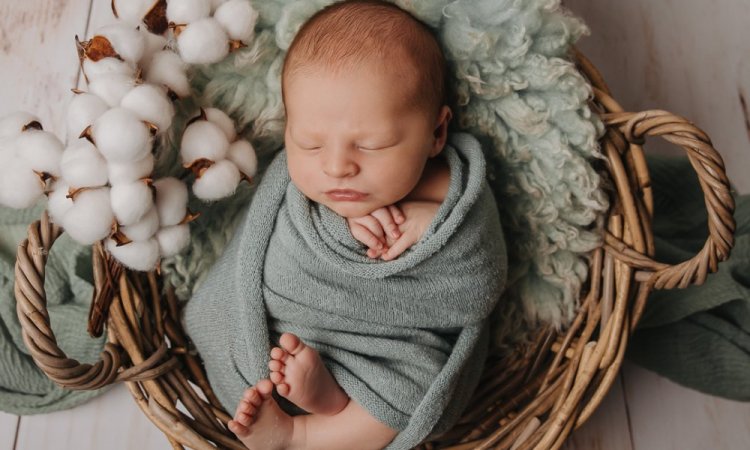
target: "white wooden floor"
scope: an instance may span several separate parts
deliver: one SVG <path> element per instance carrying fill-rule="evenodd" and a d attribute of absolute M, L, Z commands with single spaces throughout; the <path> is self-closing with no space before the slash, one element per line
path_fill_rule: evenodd
<path fill-rule="evenodd" d="M 729 163 L 729 172 L 742 192 L 750 192 L 750 179 L 743 175 L 750 169 L 750 123 L 747 104 L 750 100 L 750 40 L 745 26 L 750 20 L 746 0 L 723 0 L 708 2 L 654 2 L 647 0 L 566 0 L 567 4 L 590 23 L 595 36 L 584 41 L 581 47 L 603 71 L 614 92 L 627 95 L 623 106 L 634 109 L 658 107 L 672 110 L 695 120 L 710 133 Z M 566 450 L 737 450 L 750 449 L 750 404 L 720 399 L 689 390 L 627 362 L 613 389 L 593 418 L 571 436 Z M 0 116 L 19 108 L 39 114 L 46 128 L 64 137 L 64 106 L 79 78 L 73 35 L 85 36 L 110 19 L 109 0 L 0 0 Z M 22 450 L 169 449 L 167 441 L 137 408 L 124 387 L 120 386 L 78 408 L 52 414 L 19 417 L 0 412 L 0 450 Z"/>

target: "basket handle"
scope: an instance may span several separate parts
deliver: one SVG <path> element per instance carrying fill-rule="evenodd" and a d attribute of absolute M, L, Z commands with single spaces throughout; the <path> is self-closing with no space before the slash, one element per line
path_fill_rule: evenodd
<path fill-rule="evenodd" d="M 734 243 L 735 222 L 733 216 L 735 206 L 723 160 L 713 146 L 709 137 L 685 118 L 660 110 L 652 110 L 635 113 L 629 112 L 613 112 L 601 114 L 602 119 L 607 126 L 616 127 L 630 144 L 639 146 L 643 144 L 646 136 L 659 136 L 668 141 L 681 147 L 686 151 L 690 162 L 697 174 L 704 196 L 708 217 L 708 225 L 709 235 L 702 249 L 691 259 L 675 265 L 671 265 L 659 262 L 636 250 L 609 232 L 605 236 L 605 245 L 607 250 L 616 254 L 635 268 L 646 270 L 636 275 L 639 281 L 648 281 L 656 289 L 684 288 L 692 284 L 702 285 L 708 273 L 716 272 L 718 262 L 726 260 Z"/>
<path fill-rule="evenodd" d="M 61 387 L 77 390 L 94 390 L 118 381 L 141 380 L 150 369 L 160 368 L 164 365 L 172 365 L 177 361 L 169 357 L 165 342 L 152 356 L 141 363 L 130 367 L 130 361 L 122 356 L 117 346 L 107 342 L 97 362 L 93 364 L 81 363 L 68 357 L 59 347 L 51 327 L 44 287 L 45 267 L 50 248 L 63 232 L 61 228 L 49 220 L 48 214 L 45 210 L 41 219 L 29 225 L 27 238 L 18 245 L 15 269 L 15 279 L 14 292 L 16 300 L 16 310 L 22 329 L 22 337 L 36 364 L 52 380 Z M 153 374 L 145 378 L 154 378 Z"/>

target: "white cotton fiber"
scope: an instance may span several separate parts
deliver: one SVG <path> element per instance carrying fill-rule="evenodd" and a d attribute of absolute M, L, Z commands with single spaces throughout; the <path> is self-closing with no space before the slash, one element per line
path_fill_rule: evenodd
<path fill-rule="evenodd" d="M 189 164 L 198 159 L 205 158 L 215 162 L 225 158 L 229 147 L 229 142 L 225 134 L 219 126 L 211 122 L 203 120 L 198 120 L 189 125 L 186 129 L 182 138 L 180 152 L 183 164 Z"/>
<path fill-rule="evenodd" d="M 112 0 L 112 5 L 113 11 L 116 11 L 116 16 L 121 20 L 128 23 L 139 24 L 153 6 L 159 0 Z"/>
<path fill-rule="evenodd" d="M 165 49 L 168 43 L 167 38 L 166 37 L 149 32 L 145 26 L 141 26 L 139 30 L 144 38 L 144 50 L 143 55 L 138 65 L 144 70 L 148 70 L 151 64 L 151 62 L 155 54 Z"/>
<path fill-rule="evenodd" d="M 211 7 L 209 0 L 173 0 L 168 2 L 166 12 L 168 21 L 180 25 L 190 24 L 200 19 L 208 17 L 211 11 L 210 7 Z"/>
<path fill-rule="evenodd" d="M 248 177 L 252 177 L 255 176 L 257 169 L 257 156 L 255 151 L 250 142 L 242 139 L 231 144 L 226 158 L 231 161 L 236 165 L 240 172 Z"/>
<path fill-rule="evenodd" d="M 92 143 L 85 139 L 77 139 L 70 144 L 63 153 L 60 164 L 61 172 L 63 178 L 68 185 L 78 188 L 81 187 L 95 187 L 104 186 L 108 180 L 108 170 L 107 163 L 103 157 Z"/>
<path fill-rule="evenodd" d="M 76 241 L 84 245 L 90 245 L 106 237 L 111 233 L 114 218 L 110 204 L 109 188 L 103 187 L 94 189 L 84 190 L 75 195 L 72 207 L 63 215 L 62 225 L 70 236 Z"/>
<path fill-rule="evenodd" d="M 203 173 L 201 177 L 196 179 L 193 185 L 193 192 L 199 198 L 206 201 L 215 200 L 227 197 L 234 193 L 240 180 L 240 173 L 237 167 L 230 160 L 222 160 L 217 162 Z"/>
<path fill-rule="evenodd" d="M 216 108 L 205 108 L 204 110 L 207 120 L 219 126 L 225 134 L 229 142 L 233 142 L 236 138 L 237 135 L 234 122 L 226 113 Z"/>
<path fill-rule="evenodd" d="M 156 234 L 156 238 L 159 244 L 160 253 L 162 257 L 170 257 L 175 255 L 185 248 L 190 241 L 190 232 L 188 223 L 161 228 Z"/>
<path fill-rule="evenodd" d="M 151 151 L 151 140 L 150 133 L 146 125 L 131 111 L 120 107 L 109 110 L 96 120 L 92 127 L 92 137 L 97 148 L 108 161 L 119 162 L 133 162 L 144 158 Z"/>
<path fill-rule="evenodd" d="M 0 164 L 0 204 L 16 209 L 21 209 L 28 208 L 34 205 L 39 199 L 43 195 L 44 189 L 39 177 L 33 172 L 28 162 L 21 158 L 16 157 L 12 157 Z"/>
<path fill-rule="evenodd" d="M 100 97 L 93 94 L 87 93 L 81 93 L 73 96 L 68 106 L 67 119 L 67 141 L 73 141 L 79 138 L 82 132 L 96 120 L 100 116 L 110 108 Z"/>
<path fill-rule="evenodd" d="M 162 85 L 173 91 L 178 97 L 183 98 L 190 95 L 190 84 L 187 78 L 186 71 L 187 66 L 180 56 L 171 50 L 163 50 L 158 52 L 154 55 L 146 72 L 146 81 L 158 85 Z"/>
<path fill-rule="evenodd" d="M 46 172 L 54 176 L 60 176 L 60 162 L 64 147 L 61 141 L 52 133 L 45 131 L 33 129 L 29 129 L 18 136 L 15 141 L 16 154 L 27 161 L 32 169 L 38 172 Z"/>
<path fill-rule="evenodd" d="M 258 12 L 254 10 L 248 0 L 230 0 L 218 7 L 214 15 L 214 19 L 220 23 L 231 39 L 243 41 L 246 45 L 252 41 L 254 28 L 258 18 Z"/>
<path fill-rule="evenodd" d="M 17 111 L 4 116 L 0 120 L 0 138 L 14 137 L 22 132 L 23 128 L 28 124 L 35 121 L 40 122 L 39 118 L 29 113 L 21 111 Z"/>
<path fill-rule="evenodd" d="M 227 1 L 228 0 L 210 0 L 211 8 L 212 13 L 215 12 L 218 7 Z"/>
<path fill-rule="evenodd" d="M 116 185 L 111 186 L 110 194 L 112 210 L 119 225 L 130 225 L 140 221 L 153 205 L 153 198 L 151 188 L 143 181 L 137 181 L 132 183 Z"/>
<path fill-rule="evenodd" d="M 150 176 L 153 171 L 154 165 L 154 156 L 149 152 L 145 157 L 133 162 L 117 162 L 109 161 L 107 165 L 108 176 L 111 184 L 122 184 L 132 182 Z"/>
<path fill-rule="evenodd" d="M 123 226 L 118 229 L 120 231 L 133 241 L 143 241 L 149 239 L 155 235 L 160 226 L 158 213 L 155 206 L 152 205 L 148 212 L 137 222 L 131 225 Z"/>
<path fill-rule="evenodd" d="M 107 38 L 114 49 L 123 59 L 131 63 L 136 64 L 141 58 L 143 54 L 145 46 L 144 38 L 138 30 L 131 24 L 120 22 L 99 28 L 95 35 L 103 36 Z"/>
<path fill-rule="evenodd" d="M 130 62 L 121 60 L 114 57 L 108 57 L 98 60 L 100 61 L 93 61 L 89 59 L 85 59 L 83 62 L 83 71 L 88 79 L 90 81 L 104 75 L 116 73 L 125 75 L 134 79 L 136 71 L 134 64 Z"/>
<path fill-rule="evenodd" d="M 73 200 L 67 197 L 69 190 L 69 186 L 61 180 L 57 180 L 52 186 L 52 190 L 49 195 L 47 209 L 51 220 L 58 225 L 62 226 L 64 216 L 73 206 Z"/>
<path fill-rule="evenodd" d="M 142 120 L 155 124 L 159 132 L 164 132 L 170 127 L 175 112 L 172 103 L 167 97 L 165 88 L 151 84 L 144 84 L 135 87 L 122 99 L 121 106 L 130 110 Z"/>
<path fill-rule="evenodd" d="M 134 241 L 118 247 L 113 239 L 108 239 L 106 243 L 106 249 L 119 261 L 124 265 L 132 270 L 145 271 L 149 271 L 154 270 L 159 259 L 159 246 L 155 237 L 144 241 Z"/>
<path fill-rule="evenodd" d="M 228 54 L 229 48 L 228 37 L 226 33 L 218 22 L 212 18 L 204 18 L 189 24 L 180 34 L 177 39 L 177 43 L 180 54 L 184 61 L 191 64 L 211 64 L 220 61 Z"/>
<path fill-rule="evenodd" d="M 181 222 L 185 217 L 187 213 L 188 191 L 185 183 L 173 177 L 166 177 L 157 180 L 153 183 L 156 190 L 156 198 L 155 202 L 159 218 L 159 222 L 162 227 L 172 226 Z"/>
<path fill-rule="evenodd" d="M 135 81 L 133 77 L 119 73 L 112 73 L 102 75 L 94 79 L 89 80 L 88 86 L 89 92 L 101 98 L 108 106 L 113 107 L 119 105 L 122 99 L 135 85 Z"/>

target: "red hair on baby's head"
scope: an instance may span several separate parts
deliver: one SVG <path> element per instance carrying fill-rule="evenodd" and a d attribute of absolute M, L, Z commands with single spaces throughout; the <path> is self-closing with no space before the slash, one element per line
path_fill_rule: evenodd
<path fill-rule="evenodd" d="M 430 28 L 396 5 L 381 0 L 347 0 L 330 5 L 313 15 L 300 29 L 287 52 L 282 72 L 282 93 L 286 83 L 297 74 L 312 69 L 323 69 L 333 71 L 347 70 L 365 63 L 376 63 L 377 68 L 395 73 L 411 83 L 411 98 L 406 100 L 437 114 L 441 106 L 448 103 L 446 84 L 446 62 L 441 48 Z"/>

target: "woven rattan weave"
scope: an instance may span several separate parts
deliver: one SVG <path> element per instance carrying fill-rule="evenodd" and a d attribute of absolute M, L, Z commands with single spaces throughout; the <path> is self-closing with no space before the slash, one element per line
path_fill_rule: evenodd
<path fill-rule="evenodd" d="M 559 449 L 571 431 L 585 422 L 604 398 L 620 368 L 629 337 L 640 317 L 651 289 L 668 289 L 703 283 L 708 273 L 716 271 L 718 262 L 726 259 L 733 244 L 733 200 L 721 156 L 715 151 L 708 136 L 685 119 L 663 111 L 623 112 L 597 71 L 581 53 L 573 51 L 579 67 L 593 85 L 592 107 L 607 126 L 600 146 L 606 158 L 602 174 L 611 181 L 611 208 L 607 216 L 603 245 L 590 254 L 590 280 L 573 323 L 560 333 L 547 328 L 538 329 L 533 344 L 522 346 L 507 357 L 489 356 L 480 386 L 462 420 L 447 433 L 421 445 L 424 449 Z M 64 350 L 58 347 L 46 307 L 44 287 L 46 256 L 63 230 L 50 222 L 46 214 L 29 227 L 28 238 L 19 245 L 15 270 L 17 310 L 25 342 L 38 366 L 58 385 L 72 389 L 95 389 L 116 382 L 125 382 L 142 412 L 163 431 L 174 448 L 245 448 L 225 426 L 230 416 L 223 410 L 207 382 L 198 356 L 189 350 L 188 341 L 179 323 L 179 305 L 172 291 L 155 272 L 144 274 L 125 270 L 97 245 L 93 249 L 95 289 L 89 328 L 92 333 L 101 328 L 101 319 L 106 318 L 107 342 L 98 362 L 87 365 L 66 357 Z M 650 136 L 658 136 L 685 149 L 703 189 L 709 221 L 709 235 L 702 250 L 692 259 L 673 266 L 653 261 L 654 247 L 652 228 L 653 200 L 642 145 Z"/>

